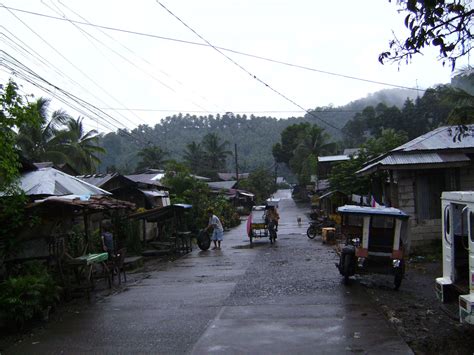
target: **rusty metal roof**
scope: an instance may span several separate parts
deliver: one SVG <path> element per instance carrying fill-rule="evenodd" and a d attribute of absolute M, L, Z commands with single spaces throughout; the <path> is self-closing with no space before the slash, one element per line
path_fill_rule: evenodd
<path fill-rule="evenodd" d="M 61 208 L 61 206 L 65 206 L 76 207 L 80 209 L 86 208 L 90 210 L 126 209 L 134 210 L 136 206 L 134 203 L 126 201 L 114 199 L 109 196 L 100 195 L 87 197 L 75 195 L 68 195 L 66 196 L 51 196 L 40 200 L 36 200 L 27 206 L 30 208 L 40 206 L 48 208 Z"/>

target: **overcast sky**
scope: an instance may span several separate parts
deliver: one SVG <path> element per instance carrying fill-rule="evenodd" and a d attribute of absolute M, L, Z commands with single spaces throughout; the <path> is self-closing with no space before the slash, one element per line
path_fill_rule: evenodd
<path fill-rule="evenodd" d="M 97 128 L 101 131 L 114 130 L 118 127 L 132 128 L 141 123 L 153 125 L 165 117 L 180 112 L 189 112 L 201 115 L 231 112 L 281 117 L 298 116 L 305 114 L 296 104 L 306 109 L 331 105 L 339 106 L 390 86 L 365 82 L 282 65 L 223 51 L 234 63 L 212 48 L 86 26 L 6 9 L 0 7 L 0 48 L 50 83 L 101 109 L 109 115 L 94 122 L 89 120 L 87 128 Z M 450 81 L 452 74 L 450 67 L 443 67 L 437 59 L 437 50 L 427 50 L 424 56 L 417 56 L 410 65 L 379 64 L 377 54 L 387 49 L 393 31 L 402 38 L 406 31 L 403 25 L 404 14 L 398 14 L 395 1 L 373 0 L 356 1 L 262 0 L 163 0 L 162 4 L 213 45 L 329 72 L 381 82 L 421 89 Z M 201 43 L 201 39 L 153 0 L 59 0 L 3 0 L 0 4 L 10 7 L 125 30 Z M 19 79 L 23 92 L 52 98 L 52 109 L 62 108 L 75 116 L 81 114 L 51 95 L 60 95 L 57 89 L 45 93 Z M 12 75 L 0 65 L 0 79 L 3 84 Z M 269 85 L 272 90 L 253 78 L 248 72 Z M 468 63 L 460 60 L 458 67 Z M 0 64 L 6 54 L 1 53 Z M 275 91 L 295 102 L 290 102 Z"/>

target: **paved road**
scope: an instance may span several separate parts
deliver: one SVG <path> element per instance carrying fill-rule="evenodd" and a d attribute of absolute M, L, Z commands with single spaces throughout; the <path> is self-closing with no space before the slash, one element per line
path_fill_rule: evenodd
<path fill-rule="evenodd" d="M 172 354 L 180 353 L 199 354 L 285 354 L 393 353 L 410 354 L 411 350 L 373 307 L 363 289 L 356 285 L 345 287 L 334 265 L 336 257 L 330 247 L 322 245 L 319 240 L 309 240 L 305 235 L 307 225 L 306 208 L 297 206 L 291 199 L 289 191 L 280 191 L 280 222 L 278 243 L 271 246 L 268 240 L 257 241 L 251 249 L 245 232 L 245 223 L 226 234 L 222 251 L 196 251 L 169 265 L 166 269 L 151 273 L 151 277 L 131 286 L 128 291 L 110 297 L 85 309 L 81 313 L 65 316 L 63 320 L 49 325 L 43 332 L 8 350 L 7 354 L 111 353 L 116 354 L 149 353 Z M 303 221 L 301 225 L 296 222 L 299 215 Z"/>

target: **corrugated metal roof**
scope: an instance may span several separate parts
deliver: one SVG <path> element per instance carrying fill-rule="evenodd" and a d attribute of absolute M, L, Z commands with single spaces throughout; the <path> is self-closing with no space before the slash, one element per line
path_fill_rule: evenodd
<path fill-rule="evenodd" d="M 209 182 L 207 183 L 210 188 L 213 189 L 231 189 L 235 186 L 236 182 L 237 181 L 220 181 L 218 182 Z"/>
<path fill-rule="evenodd" d="M 43 168 L 37 170 L 28 172 L 22 175 L 20 179 L 20 188 L 28 195 L 52 195 L 57 196 L 74 194 L 75 195 L 100 195 L 104 194 L 109 195 L 110 193 L 75 177 L 62 172 L 53 168 Z"/>
<path fill-rule="evenodd" d="M 419 150 L 438 150 L 451 149 L 474 148 L 474 124 L 472 125 L 468 125 L 468 134 L 459 141 L 453 141 L 453 138 L 456 132 L 456 126 L 450 126 L 440 127 L 434 130 L 416 138 L 392 150 L 392 152 L 399 151 L 406 151 L 404 152 Z"/>
<path fill-rule="evenodd" d="M 85 175 L 75 176 L 78 178 L 90 184 L 98 187 L 102 186 L 107 182 L 114 177 L 118 175 L 119 174 L 114 173 L 112 174 L 101 174 Z"/>
<path fill-rule="evenodd" d="M 169 195 L 167 191 L 162 191 L 150 190 L 146 190 L 140 189 L 140 191 L 144 193 L 146 196 L 153 197 L 168 197 Z"/>
<path fill-rule="evenodd" d="M 160 173 L 153 173 L 151 174 L 141 174 L 129 175 L 125 175 L 125 177 L 135 182 L 159 186 L 163 186 L 162 185 L 159 180 L 162 176 L 164 174 Z"/>
<path fill-rule="evenodd" d="M 351 158 L 347 155 L 335 155 L 331 156 L 322 156 L 318 157 L 318 161 L 320 162 L 324 162 L 343 161 L 348 160 Z"/>
<path fill-rule="evenodd" d="M 355 173 L 363 175 L 369 174 L 383 167 L 389 168 L 413 166 L 419 167 L 428 165 L 440 165 L 449 166 L 450 164 L 467 163 L 471 162 L 470 158 L 465 153 L 452 152 L 448 153 L 448 152 L 439 153 L 433 152 L 418 152 L 413 153 L 393 152 L 383 158 L 371 164 L 370 164 Z"/>

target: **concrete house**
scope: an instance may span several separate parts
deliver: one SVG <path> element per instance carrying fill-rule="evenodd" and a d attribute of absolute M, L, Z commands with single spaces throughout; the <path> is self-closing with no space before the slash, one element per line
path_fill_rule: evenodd
<path fill-rule="evenodd" d="M 356 174 L 365 175 L 384 170 L 388 175 L 382 185 L 382 203 L 402 209 L 410 215 L 410 224 L 413 246 L 425 244 L 432 240 L 439 240 L 441 228 L 441 204 L 440 199 L 442 191 L 474 190 L 474 125 L 469 125 L 467 134 L 459 141 L 454 139 L 456 127 L 452 126 L 441 127 L 414 139 L 371 161 Z"/>

